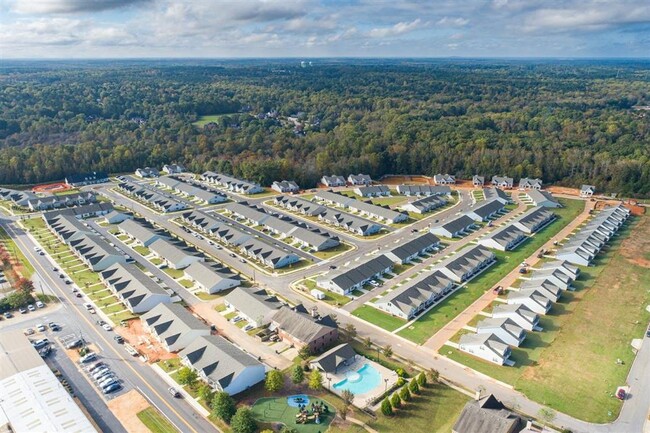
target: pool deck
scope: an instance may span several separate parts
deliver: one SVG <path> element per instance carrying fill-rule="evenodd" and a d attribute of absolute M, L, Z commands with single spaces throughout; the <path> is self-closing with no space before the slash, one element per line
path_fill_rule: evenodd
<path fill-rule="evenodd" d="M 351 364 L 334 373 L 328 373 L 326 376 L 326 384 L 328 384 L 330 391 L 340 396 L 342 390 L 335 389 L 333 385 L 345 380 L 350 372 L 355 372 L 362 368 L 365 364 L 371 365 L 375 370 L 379 372 L 381 379 L 380 384 L 370 391 L 362 394 L 356 394 L 352 404 L 359 408 L 364 408 L 370 406 L 372 401 L 384 393 L 386 389 L 390 388 L 397 382 L 398 378 L 397 374 L 393 371 L 384 367 L 379 364 L 358 354 L 353 364 Z"/>

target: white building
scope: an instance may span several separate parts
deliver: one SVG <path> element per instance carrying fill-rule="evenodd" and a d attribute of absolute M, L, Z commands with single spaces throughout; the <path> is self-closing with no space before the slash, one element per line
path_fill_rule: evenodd
<path fill-rule="evenodd" d="M 511 349 L 506 343 L 494 334 L 488 333 L 482 334 L 466 334 L 461 337 L 458 347 L 461 351 L 490 362 L 500 365 L 514 365 L 514 362 L 510 361 Z"/>

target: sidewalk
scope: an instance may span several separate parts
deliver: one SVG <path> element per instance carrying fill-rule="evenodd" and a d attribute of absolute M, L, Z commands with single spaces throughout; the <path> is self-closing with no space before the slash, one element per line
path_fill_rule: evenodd
<path fill-rule="evenodd" d="M 431 348 L 437 351 L 451 338 L 465 326 L 480 312 L 490 305 L 498 296 L 490 290 L 484 293 L 484 294 L 424 343 L 424 346 Z M 585 201 L 585 210 L 579 215 L 552 238 L 544 244 L 541 248 L 548 250 L 552 248 L 554 240 L 565 238 L 588 218 L 590 210 L 593 209 L 594 202 Z M 512 271 L 499 281 L 495 286 L 510 287 L 519 276 L 518 267 L 515 267 Z M 537 255 L 537 251 L 525 260 L 532 267 L 541 260 Z"/>

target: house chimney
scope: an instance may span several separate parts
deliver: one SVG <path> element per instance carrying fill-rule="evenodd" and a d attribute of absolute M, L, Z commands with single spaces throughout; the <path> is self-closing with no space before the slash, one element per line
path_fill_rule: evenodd
<path fill-rule="evenodd" d="M 317 306 L 315 306 L 311 308 L 310 311 L 312 317 L 317 318 L 318 316 L 318 310 Z"/>
<path fill-rule="evenodd" d="M 480 400 L 481 396 L 481 391 L 479 390 L 478 389 L 475 393 L 475 399 L 476 401 Z"/>

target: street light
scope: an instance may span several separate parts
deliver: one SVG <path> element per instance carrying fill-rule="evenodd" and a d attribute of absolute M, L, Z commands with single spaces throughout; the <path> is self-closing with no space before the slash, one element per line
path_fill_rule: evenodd
<path fill-rule="evenodd" d="M 326 373 L 326 378 L 328 381 L 328 390 L 332 391 L 331 390 L 331 382 L 332 378 L 327 374 Z"/>
<path fill-rule="evenodd" d="M 385 386 L 385 393 L 387 390 L 387 384 L 389 380 L 388 378 L 384 378 Z"/>

